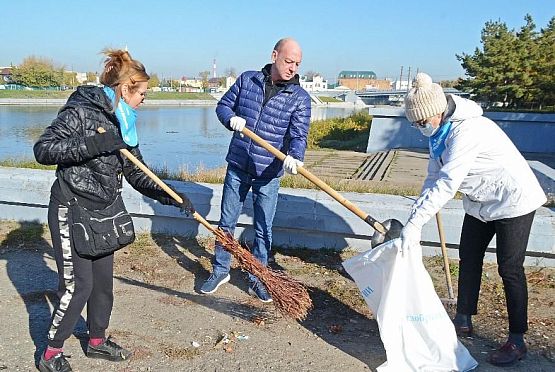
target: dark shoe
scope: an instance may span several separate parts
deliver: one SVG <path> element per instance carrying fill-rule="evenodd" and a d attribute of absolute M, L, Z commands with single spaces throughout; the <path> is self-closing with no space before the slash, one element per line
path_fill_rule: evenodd
<path fill-rule="evenodd" d="M 132 352 L 123 348 L 114 342 L 108 337 L 102 344 L 95 346 L 88 344 L 86 354 L 87 357 L 92 358 L 96 358 L 103 359 L 116 362 L 127 360 L 132 356 Z"/>
<path fill-rule="evenodd" d="M 201 293 L 206 294 L 210 294 L 216 292 L 216 291 L 221 285 L 226 283 L 230 280 L 230 276 L 229 273 L 223 274 L 214 274 L 214 273 L 210 275 L 210 276 L 203 284 L 200 290 Z"/>
<path fill-rule="evenodd" d="M 456 331 L 457 337 L 471 337 L 473 333 L 473 328 L 471 319 L 471 315 L 467 315 L 459 313 L 457 313 L 455 317 L 452 321 Z"/>
<path fill-rule="evenodd" d="M 71 372 L 72 369 L 64 354 L 61 352 L 48 360 L 44 360 L 44 355 L 42 355 L 40 360 L 38 366 L 39 371 L 44 372 L 55 372 L 53 371 L 62 372 Z"/>
<path fill-rule="evenodd" d="M 473 331 L 473 327 L 471 326 L 466 326 L 456 325 L 455 323 L 455 328 L 457 336 L 460 337 L 472 337 Z"/>
<path fill-rule="evenodd" d="M 525 345 L 519 347 L 511 342 L 506 342 L 501 348 L 495 351 L 491 352 L 488 356 L 487 361 L 495 366 L 499 366 L 503 367 L 512 365 L 518 361 L 524 359 L 527 353 L 527 349 Z"/>
<path fill-rule="evenodd" d="M 257 282 L 250 284 L 248 289 L 248 293 L 251 295 L 256 297 L 261 301 L 265 303 L 269 303 L 273 301 L 265 286 L 261 283 L 257 281 Z"/>

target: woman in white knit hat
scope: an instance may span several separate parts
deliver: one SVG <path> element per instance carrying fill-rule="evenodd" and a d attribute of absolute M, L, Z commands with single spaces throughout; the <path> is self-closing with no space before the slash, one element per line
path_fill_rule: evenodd
<path fill-rule="evenodd" d="M 401 234 L 402 249 L 407 249 L 414 244 L 419 244 L 422 226 L 442 208 L 459 190 L 462 194 L 465 213 L 459 248 L 460 263 L 457 308 L 457 313 L 453 321 L 459 336 L 470 336 L 473 330 L 471 316 L 476 314 L 481 279 L 484 254 L 489 243 L 496 234 L 496 251 L 499 273 L 504 283 L 509 322 L 509 335 L 506 343 L 488 356 L 488 361 L 494 365 L 505 366 L 510 365 L 525 357 L 527 351 L 523 336 L 527 329 L 527 310 L 528 296 L 523 264 L 530 231 L 535 212 L 547 199 L 536 178 L 523 157 L 503 131 L 492 121 L 482 116 L 483 111 L 475 102 L 452 95 L 446 95 L 438 84 L 432 83 L 431 77 L 424 73 L 418 73 L 412 88 L 405 97 L 405 111 L 407 119 L 425 136 L 429 138 L 430 157 L 427 176 L 420 196 L 413 205 L 408 221 Z"/>

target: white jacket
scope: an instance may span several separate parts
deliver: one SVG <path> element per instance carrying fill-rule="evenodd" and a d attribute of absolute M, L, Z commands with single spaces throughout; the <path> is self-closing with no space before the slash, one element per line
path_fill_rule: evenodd
<path fill-rule="evenodd" d="M 534 174 L 523 157 L 505 133 L 491 120 L 482 116 L 483 111 L 475 102 L 455 96 L 448 95 L 448 116 L 451 112 L 452 127 L 445 141 L 446 148 L 439 159 L 430 158 L 428 166 L 428 175 L 424 183 L 421 195 L 414 204 L 408 221 L 420 228 L 444 206 L 459 190 L 463 195 L 463 205 L 466 213 L 482 221 L 488 221 L 521 216 L 534 211 L 546 202 L 546 197 Z"/>

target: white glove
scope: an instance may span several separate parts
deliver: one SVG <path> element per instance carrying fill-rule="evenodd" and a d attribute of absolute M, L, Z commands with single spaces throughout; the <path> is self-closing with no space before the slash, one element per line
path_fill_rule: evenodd
<path fill-rule="evenodd" d="M 419 228 L 414 224 L 412 222 L 408 222 L 402 230 L 400 235 L 401 243 L 401 254 L 405 254 L 412 245 L 420 244 L 421 238 L 421 228 Z"/>
<path fill-rule="evenodd" d="M 284 169 L 287 172 L 291 174 L 295 175 L 299 172 L 297 172 L 297 168 L 304 165 L 304 163 L 299 160 L 296 159 L 289 155 L 287 155 L 283 161 Z"/>
<path fill-rule="evenodd" d="M 246 120 L 238 116 L 233 116 L 230 120 L 230 122 L 229 123 L 231 128 L 235 131 L 240 132 L 244 129 L 246 124 Z"/>

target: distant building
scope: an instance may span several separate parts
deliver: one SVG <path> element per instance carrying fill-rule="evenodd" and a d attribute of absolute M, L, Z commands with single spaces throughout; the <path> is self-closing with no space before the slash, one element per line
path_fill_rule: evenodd
<path fill-rule="evenodd" d="M 341 79 L 376 79 L 376 74 L 372 71 L 362 70 L 358 71 L 352 70 L 345 70 L 340 72 L 338 76 L 338 80 Z"/>
<path fill-rule="evenodd" d="M 186 79 L 182 81 L 182 83 L 183 85 L 195 88 L 202 88 L 202 80 L 200 79 Z"/>
<path fill-rule="evenodd" d="M 208 80 L 208 91 L 212 93 L 214 93 L 220 88 L 222 84 L 222 79 L 220 78 L 214 77 L 209 79 Z"/>
<path fill-rule="evenodd" d="M 407 90 L 411 88 L 412 86 L 412 81 L 404 80 L 396 80 L 391 82 L 391 89 L 396 90 Z"/>
<path fill-rule="evenodd" d="M 187 79 L 186 77 L 182 77 L 179 82 L 179 86 L 178 91 L 181 92 L 196 93 L 203 92 L 202 84 L 202 80 L 200 79 Z"/>
<path fill-rule="evenodd" d="M 0 84 L 8 84 L 12 83 L 12 76 L 11 78 L 12 72 L 12 67 L 0 67 Z"/>
<path fill-rule="evenodd" d="M 233 84 L 236 80 L 236 78 L 234 77 L 217 77 L 215 78 L 210 78 L 208 81 L 208 91 L 211 93 L 222 93 L 227 91 Z"/>
<path fill-rule="evenodd" d="M 311 79 L 306 76 L 302 76 L 300 80 L 300 86 L 308 92 L 327 90 L 328 88 L 328 83 L 322 76 L 318 75 L 314 75 Z"/>
<path fill-rule="evenodd" d="M 337 81 L 338 85 L 347 87 L 352 90 L 364 90 L 367 85 L 372 85 L 372 82 L 376 80 L 376 75 L 373 71 L 361 70 L 344 70 L 339 73 Z"/>
<path fill-rule="evenodd" d="M 85 72 L 75 72 L 76 76 L 76 79 L 79 84 L 82 84 L 87 81 L 87 73 Z"/>
<path fill-rule="evenodd" d="M 229 76 L 225 78 L 225 81 L 223 87 L 222 85 L 223 91 L 227 91 L 235 82 L 237 77 Z"/>

